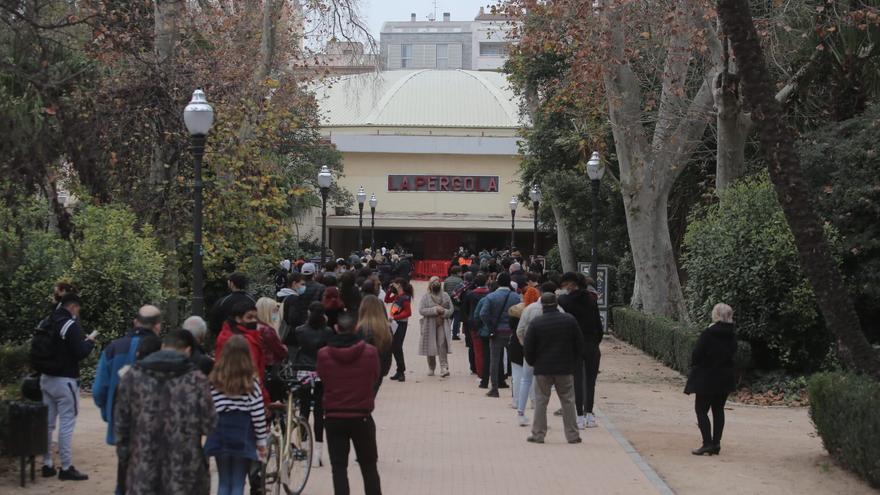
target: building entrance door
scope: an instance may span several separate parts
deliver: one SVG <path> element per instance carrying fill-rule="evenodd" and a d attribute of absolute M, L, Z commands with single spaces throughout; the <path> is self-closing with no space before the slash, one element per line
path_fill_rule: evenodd
<path fill-rule="evenodd" d="M 423 233 L 424 245 L 424 259 L 439 260 L 446 260 L 451 259 L 452 255 L 457 251 L 461 241 L 461 234 L 453 231 L 427 231 Z"/>

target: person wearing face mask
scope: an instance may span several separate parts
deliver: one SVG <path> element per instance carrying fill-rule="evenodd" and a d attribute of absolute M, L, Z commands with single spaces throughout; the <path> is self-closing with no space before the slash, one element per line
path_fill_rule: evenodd
<path fill-rule="evenodd" d="M 596 383 L 601 355 L 599 348 L 603 335 L 603 329 L 597 302 L 589 292 L 586 278 L 582 273 L 568 272 L 562 276 L 559 297 L 559 305 L 576 319 L 584 340 L 584 350 L 582 358 L 578 363 L 574 374 L 575 400 L 578 429 L 593 428 L 597 426 L 593 411 Z"/>
<path fill-rule="evenodd" d="M 264 356 L 266 356 L 266 366 L 282 362 L 288 355 L 288 351 L 281 341 L 278 334 L 278 330 L 280 326 L 280 305 L 270 298 L 264 297 L 258 300 L 256 304 L 258 320 L 258 329 L 261 334 L 261 338 Z"/>
<path fill-rule="evenodd" d="M 450 373 L 448 367 L 448 356 L 451 345 L 451 325 L 450 321 L 454 312 L 452 301 L 449 295 L 443 291 L 439 278 L 435 276 L 429 280 L 429 291 L 421 300 L 419 306 L 419 312 L 422 316 L 419 355 L 426 356 L 429 369 L 428 376 L 434 376 L 437 357 L 439 357 L 441 370 L 441 377 L 448 377 Z"/>
<path fill-rule="evenodd" d="M 234 335 L 241 335 L 247 340 L 257 373 L 258 373 L 264 399 L 268 402 L 269 394 L 265 387 L 265 374 L 267 358 L 263 349 L 262 334 L 259 329 L 259 322 L 256 304 L 248 301 L 241 301 L 232 308 L 230 316 L 224 323 L 216 342 L 215 353 L 215 359 L 219 360 L 226 342 Z"/>

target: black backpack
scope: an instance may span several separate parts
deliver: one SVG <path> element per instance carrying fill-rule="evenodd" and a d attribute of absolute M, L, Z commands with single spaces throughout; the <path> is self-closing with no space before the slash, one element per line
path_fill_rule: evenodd
<path fill-rule="evenodd" d="M 60 371 L 61 364 L 58 359 L 57 354 L 57 337 L 52 325 L 51 316 L 48 316 L 39 322 L 34 330 L 29 353 L 29 357 L 31 366 L 34 370 L 40 373 L 52 375 Z"/>

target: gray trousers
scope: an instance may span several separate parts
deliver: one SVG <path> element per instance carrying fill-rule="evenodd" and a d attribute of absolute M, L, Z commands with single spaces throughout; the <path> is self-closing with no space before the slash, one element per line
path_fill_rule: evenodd
<path fill-rule="evenodd" d="M 510 334 L 500 335 L 497 333 L 489 339 L 490 347 L 490 370 L 491 386 L 492 390 L 497 390 L 501 380 L 501 376 L 504 370 L 503 361 L 504 363 L 504 353 L 508 342 L 510 338 Z"/>
<path fill-rule="evenodd" d="M 427 361 L 429 369 L 433 372 L 435 370 L 436 366 L 437 357 L 439 357 L 441 373 L 448 371 L 448 344 L 444 330 L 437 332 L 437 342 L 438 356 L 427 356 Z"/>
<path fill-rule="evenodd" d="M 43 403 L 48 407 L 48 444 L 43 460 L 43 465 L 53 467 L 52 444 L 56 421 L 59 422 L 58 444 L 61 468 L 67 470 L 72 464 L 72 442 L 79 402 L 79 387 L 77 381 L 71 378 L 41 375 L 40 384 L 43 396 Z"/>
<path fill-rule="evenodd" d="M 535 387 L 536 407 L 532 431 L 532 435 L 541 439 L 545 437 L 547 430 L 547 409 L 552 387 L 555 387 L 562 406 L 565 438 L 570 442 L 580 438 L 577 428 L 574 398 L 573 375 L 535 375 Z"/>

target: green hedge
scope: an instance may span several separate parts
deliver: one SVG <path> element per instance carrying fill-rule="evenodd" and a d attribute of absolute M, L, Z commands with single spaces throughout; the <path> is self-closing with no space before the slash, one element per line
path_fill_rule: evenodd
<path fill-rule="evenodd" d="M 616 307 L 612 309 L 614 334 L 659 360 L 668 366 L 683 373 L 688 373 L 692 352 L 700 333 L 701 329 L 683 324 L 666 318 L 650 315 L 625 307 Z M 737 366 L 742 369 L 748 367 L 751 361 L 751 348 L 747 342 L 740 341 L 736 358 Z"/>
<path fill-rule="evenodd" d="M 28 348 L 29 344 L 10 345 L 0 345 L 0 385 L 9 384 L 17 384 L 29 371 L 29 361 Z"/>
<path fill-rule="evenodd" d="M 810 379 L 808 389 L 811 417 L 827 451 L 840 463 L 866 479 L 873 487 L 880 487 L 880 404 L 880 383 L 868 377 L 840 372 L 814 374 Z"/>

